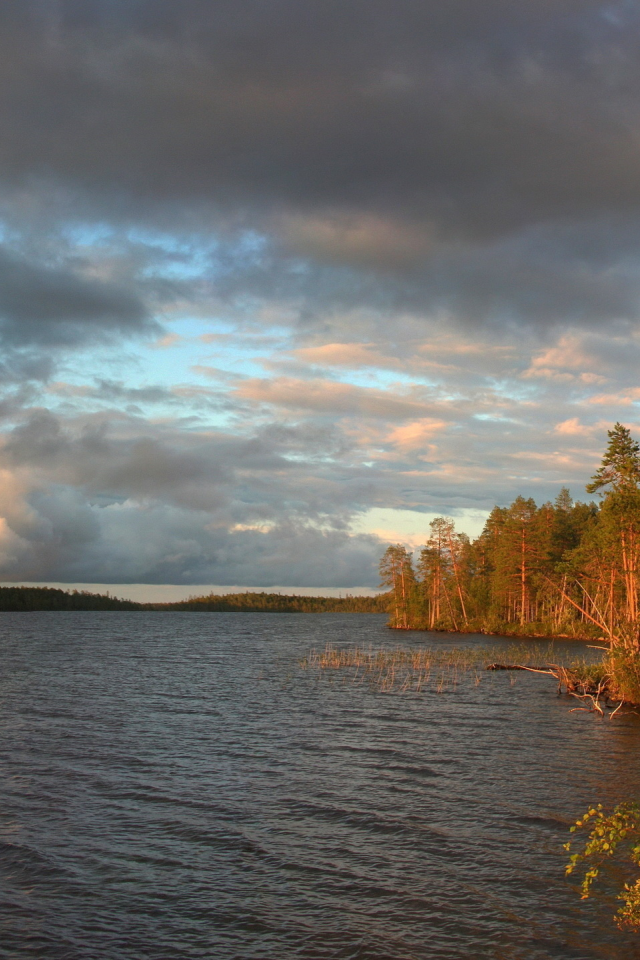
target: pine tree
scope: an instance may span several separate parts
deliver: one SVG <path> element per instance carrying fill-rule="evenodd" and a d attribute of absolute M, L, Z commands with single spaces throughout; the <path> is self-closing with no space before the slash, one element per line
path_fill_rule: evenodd
<path fill-rule="evenodd" d="M 586 488 L 591 493 L 598 491 L 603 500 L 600 515 L 600 523 L 611 565 L 611 594 L 613 599 L 616 579 L 622 580 L 624 594 L 624 614 L 621 633 L 623 645 L 640 648 L 640 630 L 638 600 L 638 573 L 640 562 L 640 445 L 632 439 L 629 429 L 617 422 L 612 430 L 608 432 L 609 442 L 600 467 Z"/>
<path fill-rule="evenodd" d="M 586 488 L 588 493 L 594 493 L 609 485 L 614 493 L 628 491 L 637 491 L 640 485 L 640 445 L 631 438 L 630 430 L 617 422 L 612 430 L 608 431 L 609 442 L 600 467 Z"/>
<path fill-rule="evenodd" d="M 516 619 L 523 625 L 531 619 L 532 597 L 532 574 L 541 550 L 537 541 L 535 523 L 537 508 L 534 500 L 519 496 L 507 509 L 499 547 L 496 553 L 496 571 L 494 576 L 495 592 L 501 597 L 504 618 L 508 621 Z"/>
<path fill-rule="evenodd" d="M 556 511 L 565 515 L 570 515 L 574 505 L 573 500 L 571 496 L 570 491 L 567 487 L 562 487 L 555 501 L 554 506 Z"/>
<path fill-rule="evenodd" d="M 410 608 L 415 588 L 415 573 L 413 568 L 411 555 L 403 545 L 397 544 L 388 547 L 380 562 L 380 573 L 382 586 L 388 586 L 391 591 L 391 611 L 393 619 L 392 626 L 409 629 L 410 624 Z"/>
<path fill-rule="evenodd" d="M 467 562 L 469 571 L 473 571 L 473 576 L 469 576 L 468 597 L 473 609 L 474 616 L 490 622 L 504 619 L 503 598 L 502 591 L 498 584 L 499 578 L 496 573 L 500 565 L 500 557 L 507 512 L 506 508 L 495 506 L 489 515 L 482 532 L 476 541 L 471 544 L 467 554 L 468 558 Z"/>
<path fill-rule="evenodd" d="M 446 522 L 443 518 L 436 518 L 430 525 L 432 532 L 425 546 L 421 551 L 418 562 L 418 567 L 422 580 L 422 587 L 429 629 L 433 630 L 435 626 L 443 620 L 445 612 L 445 585 L 448 574 L 448 559 L 446 553 L 446 536 L 440 524 Z"/>
<path fill-rule="evenodd" d="M 432 630 L 439 623 L 458 629 L 461 624 L 468 625 L 467 594 L 468 539 L 465 534 L 456 533 L 454 521 L 448 518 L 439 517 L 430 522 L 431 535 L 421 552 L 417 566 L 422 579 L 422 597 L 425 621 Z"/>

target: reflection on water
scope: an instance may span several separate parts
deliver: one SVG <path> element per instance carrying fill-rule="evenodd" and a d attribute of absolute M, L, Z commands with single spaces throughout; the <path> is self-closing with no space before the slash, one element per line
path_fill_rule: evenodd
<path fill-rule="evenodd" d="M 535 675 L 488 674 L 430 693 L 388 693 L 299 671 L 297 660 L 324 643 L 394 645 L 399 641 L 376 615 L 114 613 L 3 614 L 0 623 L 0 932 L 0 956 L 17 960 L 169 960 L 187 958 L 418 960 L 484 958 L 530 960 L 640 957 L 639 940 L 613 928 L 611 903 L 580 902 L 562 875 L 567 824 L 591 801 L 611 803 L 640 794 L 640 722 L 628 716 L 604 723 L 557 697 L 553 679 Z M 488 639 L 412 634 L 401 641 L 446 646 L 458 642 L 486 644 Z"/>

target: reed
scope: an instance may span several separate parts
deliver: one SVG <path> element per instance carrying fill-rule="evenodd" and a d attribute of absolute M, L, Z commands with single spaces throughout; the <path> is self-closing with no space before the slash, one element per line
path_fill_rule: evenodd
<path fill-rule="evenodd" d="M 301 668 L 318 676 L 331 675 L 341 672 L 346 679 L 357 685 L 364 683 L 382 692 L 418 692 L 430 690 L 440 693 L 454 688 L 468 675 L 477 686 L 481 681 L 484 672 L 496 658 L 496 650 L 482 647 L 458 647 L 447 650 L 419 647 L 398 646 L 391 649 L 376 649 L 357 646 L 341 648 L 329 644 L 322 651 L 312 650 L 300 663 Z M 509 645 L 502 653 L 508 662 L 530 666 L 558 659 L 552 645 Z"/>

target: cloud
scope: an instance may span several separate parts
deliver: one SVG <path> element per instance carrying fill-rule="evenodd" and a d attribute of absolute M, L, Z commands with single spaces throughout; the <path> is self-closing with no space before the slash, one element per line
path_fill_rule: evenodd
<path fill-rule="evenodd" d="M 325 380 L 303 380 L 281 377 L 272 379 L 248 379 L 239 384 L 236 391 L 239 397 L 283 407 L 293 410 L 312 410 L 318 413 L 330 415 L 370 417 L 388 419 L 404 419 L 429 414 L 429 405 L 392 395 L 388 392 Z"/>
<path fill-rule="evenodd" d="M 425 446 L 432 451 L 429 441 L 439 432 L 448 426 L 446 421 L 429 418 L 423 418 L 395 428 L 388 436 L 388 441 L 393 445 L 406 450 L 424 450 Z"/>
<path fill-rule="evenodd" d="M 563 484 L 580 485 L 594 471 L 608 424 L 639 403 L 640 203 L 638 16 L 631 4 L 590 0 L 450 0 L 356 0 L 301 3 L 297 0 L 144 0 L 119 5 L 106 0 L 7 0 L 0 8 L 0 69 L 2 73 L 0 177 L 0 520 L 0 567 L 6 576 L 71 579 L 356 586 L 376 583 L 375 556 L 381 544 L 357 526 L 357 518 L 388 507 L 430 514 L 481 512 L 520 493 L 547 500 Z"/>
<path fill-rule="evenodd" d="M 116 342 L 133 336 L 148 335 L 160 329 L 159 323 L 153 320 L 140 294 L 111 281 L 86 277 L 68 267 L 46 265 L 19 255 L 5 247 L 0 249 L 0 342 L 4 350 L 3 381 L 47 380 L 54 373 L 56 355 L 65 350 Z"/>
<path fill-rule="evenodd" d="M 525 378 L 537 378 L 567 382 L 578 380 L 587 384 L 600 384 L 606 382 L 607 377 L 602 375 L 602 369 L 608 370 L 607 357 L 593 347 L 602 345 L 589 342 L 586 338 L 572 334 L 562 335 L 556 345 L 548 347 L 532 359 L 530 367 L 521 374 Z"/>
<path fill-rule="evenodd" d="M 321 345 L 302 348 L 292 351 L 295 357 L 304 362 L 329 367 L 343 366 L 355 368 L 374 367 L 381 368 L 399 366 L 397 359 L 385 356 L 371 343 L 326 343 Z"/>
<path fill-rule="evenodd" d="M 427 228 L 405 223 L 394 223 L 391 219 L 369 214 L 339 212 L 335 214 L 321 217 L 286 214 L 278 225 L 277 230 L 285 248 L 289 248 L 297 254 L 339 265 L 346 262 L 354 266 L 393 269 L 416 265 L 424 261 L 432 251 L 434 245 Z"/>
<path fill-rule="evenodd" d="M 4 525 L 0 533 L 0 571 L 5 578 L 107 582 L 244 583 L 248 585 L 375 586 L 377 558 L 384 548 L 372 529 L 362 540 L 354 521 L 374 509 L 416 510 L 416 529 L 421 528 L 420 513 L 459 515 L 471 509 L 476 515 L 523 492 L 543 500 L 552 498 L 561 484 L 581 485 L 596 466 L 607 423 L 574 414 L 557 423 L 554 436 L 570 442 L 569 448 L 550 449 L 545 425 L 559 409 L 557 399 L 529 405 L 487 394 L 445 401 L 446 417 L 423 412 L 429 405 L 393 393 L 329 381 L 311 382 L 274 378 L 272 391 L 265 380 L 249 381 L 251 394 L 241 397 L 252 415 L 224 430 L 183 425 L 183 417 L 150 419 L 115 408 L 95 413 L 55 414 L 44 408 L 13 411 L 19 423 L 6 429 L 0 449 L 0 472 Z M 155 401 L 157 387 L 138 390 L 141 404 Z M 128 390 L 119 386 L 111 398 L 124 398 Z"/>
<path fill-rule="evenodd" d="M 394 209 L 474 234 L 493 232 L 553 213 L 576 214 L 595 209 L 623 209 L 638 198 L 632 93 L 639 80 L 634 54 L 637 23 L 630 8 L 614 4 L 615 16 L 603 17 L 600 3 L 568 0 L 508 4 L 500 0 L 478 6 L 471 0 L 457 0 L 444 17 L 439 3 L 402 0 L 355 0 L 347 9 L 333 1 L 304 9 L 294 0 L 244 3 L 241 17 L 234 2 L 183 2 L 179 7 L 161 0 L 141 0 L 130 11 L 101 0 L 89 0 L 81 6 L 65 0 L 28 7 L 27 17 L 13 1 L 3 13 L 4 57 L 6 75 L 4 175 L 21 181 L 47 171 L 67 182 L 140 199 L 161 195 L 186 200 L 209 195 L 212 183 L 227 206 L 242 201 L 317 206 L 330 202 L 343 208 Z M 40 118 L 36 128 L 24 119 L 31 115 Z"/>
<path fill-rule="evenodd" d="M 195 583 L 234 584 L 234 575 L 244 585 L 343 586 L 375 583 L 380 544 L 375 536 L 360 535 L 350 536 L 346 532 L 317 530 L 288 521 L 263 531 L 249 527 L 231 530 L 206 524 L 207 515 L 156 503 L 141 505 L 127 502 L 105 506 L 89 505 L 71 489 L 53 487 L 44 494 L 32 494 L 30 504 L 38 522 L 15 530 L 6 519 L 0 517 L 0 571 L 6 579 L 52 580 L 90 582 Z"/>
<path fill-rule="evenodd" d="M 603 425 L 601 422 L 596 425 L 585 425 L 581 423 L 578 417 L 574 417 L 556 424 L 553 429 L 554 433 L 564 436 L 579 436 L 590 437 L 599 429 L 601 430 Z"/>
<path fill-rule="evenodd" d="M 621 406 L 628 406 L 636 402 L 640 401 L 640 388 L 636 387 L 632 387 L 613 393 L 603 394 L 599 394 L 589 397 L 586 402 L 593 405 L 599 405 L 612 407 Z"/>
<path fill-rule="evenodd" d="M 3 149 L 0 170 L 7 216 L 22 224 L 67 217 L 126 223 L 136 220 L 176 231 L 217 232 L 222 242 L 215 258 L 214 280 L 220 293 L 295 301 L 300 294 L 325 303 L 412 307 L 472 323 L 594 323 L 605 317 L 636 321 L 640 246 L 637 126 L 640 78 L 636 55 L 639 20 L 628 5 L 569 0 L 520 2 L 457 0 L 444 17 L 440 3 L 409 0 L 362 0 L 306 5 L 290 0 L 238 4 L 141 0 L 130 9 L 100 0 L 74 2 L 13 3 L 3 6 Z M 89 298 L 89 314 L 110 323 L 133 309 L 111 292 L 109 303 L 97 303 L 95 291 L 75 290 Z M 263 236 L 262 253 L 237 238 Z"/>
<path fill-rule="evenodd" d="M 243 440 L 227 435 L 201 435 L 191 438 L 164 427 L 156 427 L 155 436 L 139 437 L 134 421 L 118 418 L 62 422 L 47 411 L 34 412 L 7 436 L 1 451 L 0 485 L 3 495 L 3 516 L 0 526 L 0 569 L 6 578 L 45 580 L 59 575 L 61 580 L 240 583 L 269 586 L 276 584 L 340 586 L 374 582 L 379 544 L 374 536 L 350 536 L 345 518 L 367 498 L 366 482 L 348 465 L 340 488 L 328 469 L 316 466 L 316 481 L 310 482 L 306 463 L 318 454 L 319 446 L 334 443 L 329 432 L 269 429 L 264 435 Z M 295 449 L 299 462 L 286 459 Z"/>

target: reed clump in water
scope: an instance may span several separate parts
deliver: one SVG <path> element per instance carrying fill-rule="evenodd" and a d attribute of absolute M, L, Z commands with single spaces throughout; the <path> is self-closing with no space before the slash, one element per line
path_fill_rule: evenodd
<path fill-rule="evenodd" d="M 475 684 L 480 683 L 482 671 L 495 666 L 496 650 L 474 647 L 460 647 L 444 650 L 422 647 L 397 647 L 390 649 L 377 649 L 360 647 L 342 648 L 328 645 L 321 651 L 314 650 L 299 663 L 303 669 L 321 674 L 341 671 L 355 683 L 366 682 L 383 692 L 434 689 L 440 693 L 451 687 L 455 687 L 461 678 L 472 673 Z M 541 661 L 544 665 L 553 654 L 551 645 L 544 648 L 520 645 L 507 647 L 503 656 L 512 664 L 517 662 L 521 669 L 530 669 L 550 673 L 546 666 L 538 667 Z"/>

